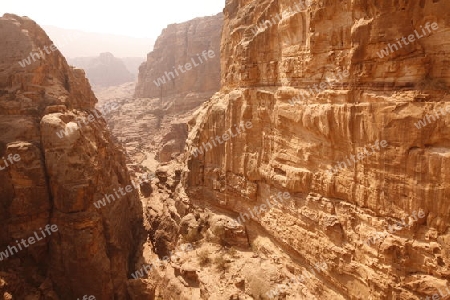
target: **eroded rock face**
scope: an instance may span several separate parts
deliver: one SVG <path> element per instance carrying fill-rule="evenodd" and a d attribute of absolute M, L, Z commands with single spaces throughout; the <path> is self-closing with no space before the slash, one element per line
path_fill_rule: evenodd
<path fill-rule="evenodd" d="M 147 55 L 147 62 L 143 63 L 140 68 L 138 82 L 135 95 L 139 98 L 147 98 L 166 97 L 180 94 L 210 92 L 211 95 L 219 89 L 220 79 L 220 48 L 221 30 L 223 23 L 223 14 L 221 13 L 215 16 L 198 18 L 183 23 L 170 25 L 164 29 L 161 35 L 156 42 L 153 51 Z M 158 83 L 158 78 L 164 79 Z M 189 63 L 191 67 L 185 67 Z"/>
<path fill-rule="evenodd" d="M 104 120 L 98 117 L 94 106 L 97 101 L 83 72 L 68 66 L 65 59 L 58 50 L 45 52 L 44 47 L 50 48 L 52 42 L 41 28 L 30 19 L 7 14 L 0 19 L 0 158 L 17 155 L 21 158 L 0 173 L 0 251 L 16 245 L 15 241 L 30 237 L 48 224 L 55 224 L 59 230 L 50 236 L 0 261 L 0 291 L 5 298 L 11 295 L 19 299 L 25 299 L 32 294 L 34 299 L 73 299 L 86 295 L 93 295 L 100 299 L 127 299 L 127 278 L 134 268 L 135 255 L 142 237 L 142 210 L 136 189 L 122 194 L 103 207 L 97 208 L 93 204 L 108 194 L 113 194 L 131 183 L 125 163 L 125 158 L 111 139 Z M 22 67 L 19 63 L 32 53 L 42 53 L 37 55 Z"/>
<path fill-rule="evenodd" d="M 450 3 L 443 1 L 405 1 L 395 4 L 391 1 L 312 1 L 303 11 L 295 8 L 296 1 L 245 1 L 229 0 L 226 5 L 221 47 L 222 90 L 203 106 L 190 125 L 189 152 L 201 147 L 204 153 L 197 152 L 188 159 L 187 185 L 191 200 L 209 204 L 236 213 L 236 217 L 264 204 L 279 193 L 289 193 L 287 199 L 250 217 L 300 265 L 327 264 L 316 280 L 306 280 L 300 288 L 284 288 L 283 295 L 328 299 L 322 290 L 332 298 L 373 299 L 416 299 L 438 293 L 437 289 L 447 285 L 450 260 L 448 239 L 449 213 L 448 209 L 450 152 L 449 112 L 442 116 L 449 105 L 450 71 L 448 65 L 450 25 L 446 16 Z M 423 37 L 392 51 L 383 57 L 379 51 L 416 32 Z M 250 121 L 252 126 L 233 137 L 224 137 L 225 132 Z M 427 22 L 438 26 L 425 36 L 422 31 Z M 371 151 L 366 148 L 386 140 L 387 146 Z M 420 129 L 414 124 L 428 115 L 429 120 Z M 395 225 L 405 219 L 413 221 L 407 226 Z M 441 107 L 440 118 L 431 117 Z M 421 209 L 423 217 L 416 217 Z"/>

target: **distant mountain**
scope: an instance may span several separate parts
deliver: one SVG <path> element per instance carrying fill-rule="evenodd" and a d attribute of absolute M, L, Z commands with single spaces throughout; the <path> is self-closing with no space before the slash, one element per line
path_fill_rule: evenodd
<path fill-rule="evenodd" d="M 65 57 L 93 57 L 98 56 L 99 53 L 108 52 L 114 53 L 115 57 L 146 57 L 146 55 L 153 47 L 155 40 L 148 38 L 137 38 L 133 37 L 109 34 L 86 32 L 75 30 L 58 28 L 58 27 L 47 25 L 42 26 L 42 27 Z"/>
<path fill-rule="evenodd" d="M 96 57 L 67 58 L 68 63 L 77 67 L 84 69 L 89 80 L 92 86 L 99 87 L 106 87 L 118 85 L 128 82 L 134 81 L 136 78 L 136 74 L 133 75 L 127 68 L 123 60 L 115 57 L 111 52 L 105 52 Z"/>
<path fill-rule="evenodd" d="M 123 62 L 128 72 L 132 74 L 133 80 L 137 79 L 138 74 L 139 70 L 139 66 L 146 60 L 142 57 L 121 57 L 117 59 L 119 59 Z M 67 58 L 67 61 L 72 65 L 86 70 L 91 68 L 96 62 L 99 58 L 98 55 L 94 57 L 81 57 Z"/>

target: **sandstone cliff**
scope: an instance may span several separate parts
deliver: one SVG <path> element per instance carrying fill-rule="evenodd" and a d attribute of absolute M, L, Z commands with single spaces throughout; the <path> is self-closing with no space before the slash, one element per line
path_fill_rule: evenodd
<path fill-rule="evenodd" d="M 153 51 L 147 55 L 147 61 L 140 66 L 139 77 L 135 97 L 140 98 L 163 98 L 178 94 L 185 95 L 192 92 L 199 93 L 205 92 L 214 93 L 219 89 L 220 79 L 220 48 L 221 30 L 223 23 L 223 14 L 221 13 L 215 16 L 198 18 L 179 24 L 172 24 L 165 28 L 156 41 Z M 204 51 L 212 51 L 210 56 L 203 56 Z M 192 68 L 184 67 L 189 63 Z M 159 82 L 158 78 L 163 78 Z"/>
<path fill-rule="evenodd" d="M 27 239 L 50 223 L 56 225 L 58 230 L 50 236 L 17 252 L 0 258 L 0 294 L 5 299 L 74 299 L 93 294 L 98 299 L 127 299 L 127 278 L 134 268 L 135 257 L 143 238 L 142 209 L 138 196 L 138 191 L 134 189 L 98 210 L 93 203 L 130 184 L 130 177 L 126 168 L 124 155 L 112 141 L 104 120 L 98 116 L 94 106 L 97 101 L 82 70 L 69 67 L 65 59 L 38 25 L 29 18 L 6 14 L 0 20 L 0 158 L 18 154 L 21 159 L 0 172 L 0 252 L 16 244 L 16 240 Z M 18 63 L 28 58 L 31 63 Z"/>
<path fill-rule="evenodd" d="M 191 124 L 188 151 L 204 150 L 188 157 L 187 190 L 193 204 L 210 206 L 236 217 L 264 204 L 279 193 L 289 193 L 290 199 L 251 216 L 246 226 L 250 234 L 259 228 L 291 258 L 289 270 L 264 279 L 267 284 L 287 284 L 277 297 L 290 299 L 418 299 L 435 294 L 448 284 L 449 274 L 449 171 L 450 161 L 449 100 L 450 70 L 448 66 L 450 26 L 447 16 L 450 6 L 446 1 L 415 0 L 411 1 L 317 1 L 227 0 L 225 9 L 221 48 L 222 89 L 197 114 Z M 326 269 L 316 273 L 315 278 L 292 286 L 291 278 L 318 264 L 326 264 Z M 224 137 L 225 132 L 250 121 L 251 127 L 234 137 Z M 388 143 L 369 155 L 360 155 L 377 142 Z M 421 129 L 414 123 L 428 120 Z M 404 219 L 413 221 L 407 226 L 402 225 Z M 222 137 L 222 143 L 211 141 Z"/>

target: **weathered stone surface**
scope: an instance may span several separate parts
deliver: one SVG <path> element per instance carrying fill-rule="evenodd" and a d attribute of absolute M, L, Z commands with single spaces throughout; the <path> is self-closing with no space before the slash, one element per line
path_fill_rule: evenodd
<path fill-rule="evenodd" d="M 249 244 L 246 231 L 244 226 L 238 223 L 234 220 L 228 217 L 224 216 L 212 216 L 208 221 L 210 227 L 209 232 L 211 240 L 216 240 L 220 244 L 244 247 L 244 248 L 249 246 Z"/>
<path fill-rule="evenodd" d="M 0 290 L 5 298 L 8 294 L 18 299 L 58 299 L 75 299 L 84 295 L 94 295 L 99 299 L 127 299 L 127 276 L 134 270 L 134 261 L 142 236 L 142 209 L 136 190 L 99 209 L 94 206 L 94 202 L 131 183 L 125 163 L 125 158 L 112 141 L 103 119 L 97 117 L 94 107 L 96 100 L 83 71 L 70 68 L 59 51 L 54 51 L 23 67 L 18 63 L 34 52 L 39 52 L 39 48 L 49 47 L 53 44 L 42 29 L 32 20 L 7 14 L 0 19 L 0 157 L 17 154 L 22 159 L 0 172 L 0 252 L 10 245 L 16 245 L 15 240 L 26 239 L 48 224 L 55 224 L 59 228 L 57 232 L 0 262 Z M 74 129 L 65 136 L 64 129 Z"/>
<path fill-rule="evenodd" d="M 135 96 L 138 98 L 164 98 L 179 94 L 210 92 L 211 94 L 215 92 L 219 89 L 220 79 L 220 48 L 221 30 L 223 23 L 223 14 L 221 13 L 214 16 L 198 18 L 179 24 L 172 24 L 165 28 L 155 44 L 153 51 L 147 55 L 147 62 L 143 63 L 140 68 L 138 82 Z M 198 60 L 198 53 L 202 59 L 202 53 L 211 49 L 214 53 L 214 57 Z M 166 83 L 159 86 L 153 82 L 159 78 L 165 76 L 167 71 L 168 79 L 166 75 Z M 192 69 L 186 68 L 178 69 L 179 65 L 184 66 L 189 62 L 191 65 Z M 173 76 L 168 73 L 173 71 Z"/>
<path fill-rule="evenodd" d="M 129 294 L 131 299 L 134 300 L 145 300 L 143 299 L 154 300 L 155 298 L 155 287 L 150 284 L 148 282 L 140 280 L 129 280 L 128 285 Z"/>
<path fill-rule="evenodd" d="M 229 0 L 226 5 L 221 48 L 222 90 L 210 102 L 205 103 L 192 122 L 188 143 L 190 152 L 241 122 L 252 122 L 252 127 L 241 134 L 200 154 L 188 158 L 187 189 L 193 202 L 206 203 L 234 212 L 243 213 L 263 204 L 279 192 L 289 192 L 290 198 L 254 217 L 251 221 L 262 227 L 300 266 L 326 263 L 327 269 L 314 277 L 320 280 L 307 280 L 300 287 L 288 288 L 283 293 L 292 299 L 299 294 L 307 298 L 330 299 L 318 291 L 328 287 L 336 293 L 332 298 L 340 297 L 356 299 L 417 299 L 437 293 L 436 288 L 449 279 L 448 267 L 450 263 L 448 239 L 449 213 L 447 204 L 450 188 L 448 183 L 449 149 L 448 114 L 420 129 L 414 125 L 432 111 L 450 106 L 448 92 L 450 77 L 448 62 L 450 26 L 446 14 L 450 7 L 446 1 L 408 1 L 395 4 L 391 1 L 314 1 L 304 12 L 292 12 L 295 1 L 245 1 Z M 376 53 L 402 37 L 411 34 L 427 22 L 437 22 L 439 30 L 381 59 Z M 389 146 L 332 174 L 328 170 L 352 155 L 365 152 L 364 147 L 385 139 Z M 412 226 L 393 232 L 368 246 L 367 240 L 420 209 L 424 211 L 425 217 L 418 219 Z M 328 84 L 293 106 L 288 101 L 315 86 L 317 90 L 321 82 Z M 274 18 L 278 13 L 281 19 L 272 26 L 253 32 L 255 25 Z M 349 71 L 348 76 L 329 85 L 326 80 L 339 72 Z M 320 289 L 312 288 L 315 281 Z"/>

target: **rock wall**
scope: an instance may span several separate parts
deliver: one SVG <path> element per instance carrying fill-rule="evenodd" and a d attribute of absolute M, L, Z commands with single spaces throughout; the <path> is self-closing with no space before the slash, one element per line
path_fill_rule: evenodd
<path fill-rule="evenodd" d="M 0 156 L 4 167 L 3 157 L 18 155 L 21 159 L 0 172 L 0 251 L 4 251 L 9 246 L 16 246 L 16 240 L 27 239 L 49 224 L 57 226 L 58 230 L 50 236 L 0 260 L 0 293 L 6 299 L 59 299 L 75 299 L 84 295 L 93 295 L 98 299 L 127 299 L 127 278 L 134 269 L 135 256 L 143 237 L 142 208 L 135 188 L 98 209 L 93 204 L 108 194 L 113 194 L 130 184 L 130 177 L 126 168 L 124 155 L 112 141 L 104 120 L 98 117 L 94 106 L 97 101 L 82 70 L 70 68 L 59 51 L 51 48 L 52 42 L 41 28 L 29 18 L 6 14 L 0 20 Z M 18 63 L 28 58 L 30 63 Z"/>
<path fill-rule="evenodd" d="M 165 28 L 156 41 L 153 51 L 147 55 L 147 61 L 140 66 L 135 96 L 139 98 L 146 98 L 167 97 L 179 94 L 184 95 L 194 92 L 199 93 L 208 92 L 212 94 L 218 90 L 220 85 L 220 48 L 221 30 L 223 23 L 223 13 L 214 16 L 198 18 L 179 24 L 172 24 Z M 158 82 L 158 77 L 164 80 Z"/>
<path fill-rule="evenodd" d="M 245 213 L 290 255 L 296 266 L 311 266 L 325 263 L 328 268 L 317 277 L 320 283 L 346 299 L 416 299 L 435 294 L 448 284 L 450 258 L 449 213 L 448 202 L 450 191 L 448 180 L 450 161 L 449 100 L 450 70 L 448 66 L 450 27 L 447 15 L 450 5 L 447 1 L 415 0 L 409 1 L 365 0 L 355 1 L 227 0 L 225 8 L 221 47 L 222 89 L 197 114 L 190 124 L 188 170 L 186 181 L 192 201 L 226 209 L 237 217 Z M 321 289 L 301 288 L 296 290 L 287 288 L 281 293 L 289 298 L 327 299 Z M 250 217 L 249 210 L 262 205 L 280 192 L 289 194 L 289 199 Z M 250 126 L 238 134 L 235 127 L 248 122 Z M 388 146 L 367 150 L 377 142 Z M 419 128 L 415 123 L 426 120 L 426 125 Z M 269 283 L 279 282 L 280 278 L 270 278 Z M 434 112 L 443 108 L 437 118 Z M 297 267 L 290 272 L 298 275 Z"/>

